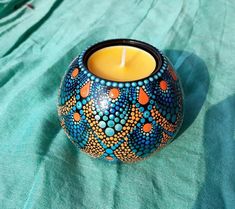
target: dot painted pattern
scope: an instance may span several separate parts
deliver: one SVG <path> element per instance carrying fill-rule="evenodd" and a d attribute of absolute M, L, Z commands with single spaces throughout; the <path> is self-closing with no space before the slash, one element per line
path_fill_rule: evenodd
<path fill-rule="evenodd" d="M 168 63 L 166 58 L 162 55 L 163 63 L 161 68 L 156 73 L 145 79 L 138 81 L 125 83 L 108 81 L 104 80 L 93 75 L 83 66 L 82 62 L 83 52 L 80 57 L 77 57 L 70 65 L 61 83 L 58 102 L 58 111 L 60 122 L 67 135 L 72 142 L 83 151 L 94 157 L 104 159 L 110 161 L 135 162 L 146 158 L 159 149 L 172 141 L 182 123 L 183 117 L 183 98 L 180 83 L 176 74 L 171 65 Z"/>

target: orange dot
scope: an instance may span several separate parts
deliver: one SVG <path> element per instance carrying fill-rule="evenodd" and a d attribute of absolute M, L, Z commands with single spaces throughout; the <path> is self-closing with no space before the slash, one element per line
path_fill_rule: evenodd
<path fill-rule="evenodd" d="M 143 131 L 146 132 L 150 132 L 152 128 L 152 124 L 150 123 L 146 123 L 143 127 Z"/>
<path fill-rule="evenodd" d="M 160 87 L 164 92 L 166 90 L 168 86 L 166 81 L 164 80 L 163 79 L 160 83 Z"/>
<path fill-rule="evenodd" d="M 80 114 L 76 112 L 75 112 L 73 116 L 74 119 L 77 123 L 80 119 Z"/>
<path fill-rule="evenodd" d="M 112 160 L 114 159 L 110 156 L 107 156 L 106 159 L 108 160 Z"/>
<path fill-rule="evenodd" d="M 138 102 L 143 105 L 147 104 L 149 101 L 149 97 L 143 89 L 141 86 L 139 92 Z"/>
<path fill-rule="evenodd" d="M 173 69 L 170 69 L 169 71 L 172 77 L 176 82 L 177 78 L 176 74 Z"/>
<path fill-rule="evenodd" d="M 82 87 L 80 91 L 80 95 L 84 98 L 85 98 L 89 95 L 90 89 L 90 81 Z"/>
<path fill-rule="evenodd" d="M 112 88 L 109 92 L 109 97 L 113 99 L 116 99 L 119 95 L 119 89 L 115 88 Z"/>
<path fill-rule="evenodd" d="M 78 68 L 75 68 L 72 72 L 71 76 L 72 74 L 72 78 L 78 77 L 77 76 L 79 72 Z"/>

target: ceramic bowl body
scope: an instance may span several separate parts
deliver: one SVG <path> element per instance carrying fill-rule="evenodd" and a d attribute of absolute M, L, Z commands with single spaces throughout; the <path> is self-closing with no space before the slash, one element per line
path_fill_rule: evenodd
<path fill-rule="evenodd" d="M 139 41 L 126 39 L 117 39 L 102 42 L 91 46 L 72 61 L 61 83 L 59 94 L 58 107 L 58 113 L 61 124 L 72 143 L 85 152 L 96 158 L 102 158 L 111 161 L 134 162 L 146 158 L 167 144 L 171 142 L 182 124 L 183 116 L 183 94 L 179 79 L 169 61 L 159 50 L 152 46 Z M 93 52 L 103 47 L 108 46 L 120 45 L 121 44 L 140 47 L 152 54 L 158 63 L 156 68 L 150 76 L 137 81 L 125 82 L 118 82 L 106 80 L 98 77 L 91 73 L 87 67 L 87 60 Z"/>

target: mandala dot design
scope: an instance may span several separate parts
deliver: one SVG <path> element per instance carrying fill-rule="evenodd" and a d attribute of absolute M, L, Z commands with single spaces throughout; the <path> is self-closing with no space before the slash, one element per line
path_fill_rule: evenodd
<path fill-rule="evenodd" d="M 118 82 L 108 81 L 97 77 L 91 74 L 82 63 L 84 52 L 72 62 L 61 83 L 59 94 L 58 107 L 58 113 L 61 124 L 70 140 L 79 148 L 83 151 L 96 158 L 99 158 L 114 162 L 118 161 L 127 162 L 134 162 L 144 159 L 152 154 L 172 141 L 182 123 L 183 117 L 183 99 L 182 92 L 179 80 L 171 65 L 161 53 L 163 62 L 161 68 L 152 75 L 139 81 L 127 82 Z"/>

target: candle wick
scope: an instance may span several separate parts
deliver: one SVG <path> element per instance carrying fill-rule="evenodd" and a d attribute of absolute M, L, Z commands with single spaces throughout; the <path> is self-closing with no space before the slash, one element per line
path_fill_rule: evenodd
<path fill-rule="evenodd" d="M 125 66 L 126 58 L 126 47 L 124 46 L 122 51 L 121 64 L 120 66 L 123 67 Z"/>

